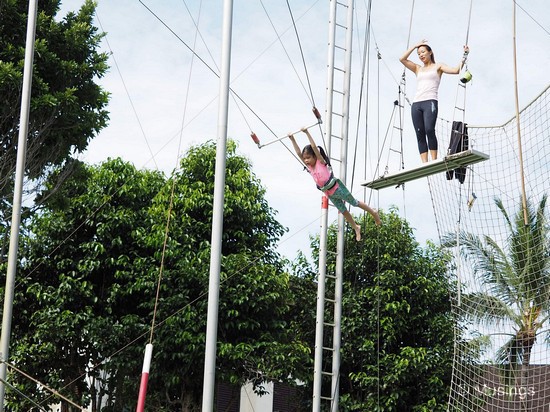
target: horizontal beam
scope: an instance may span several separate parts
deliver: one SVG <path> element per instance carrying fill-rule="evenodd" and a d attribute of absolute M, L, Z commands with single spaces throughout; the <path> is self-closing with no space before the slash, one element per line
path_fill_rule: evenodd
<path fill-rule="evenodd" d="M 398 186 L 407 182 L 442 172 L 447 171 L 477 163 L 489 159 L 489 155 L 471 149 L 459 153 L 453 154 L 437 160 L 425 163 L 412 169 L 405 170 L 389 175 L 382 176 L 375 180 L 362 183 L 361 185 L 377 190 L 391 186 Z"/>

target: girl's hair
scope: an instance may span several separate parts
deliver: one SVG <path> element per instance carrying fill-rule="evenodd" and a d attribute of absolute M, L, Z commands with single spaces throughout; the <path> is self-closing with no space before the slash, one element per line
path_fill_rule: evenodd
<path fill-rule="evenodd" d="M 302 153 L 302 155 L 306 154 L 306 153 L 310 156 L 316 157 L 315 153 L 311 145 L 307 145 L 303 148 Z M 321 146 L 317 146 L 318 149 L 326 164 L 330 166 L 330 161 L 327 155 L 324 150 Z"/>
<path fill-rule="evenodd" d="M 418 48 L 422 47 L 426 48 L 427 51 L 431 53 L 430 58 L 432 63 L 435 63 L 435 59 L 434 54 L 430 46 L 426 44 L 424 44 L 418 47 Z"/>

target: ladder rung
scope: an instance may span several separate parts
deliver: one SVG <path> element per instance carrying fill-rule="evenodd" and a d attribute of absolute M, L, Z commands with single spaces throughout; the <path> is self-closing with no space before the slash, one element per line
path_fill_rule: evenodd
<path fill-rule="evenodd" d="M 337 68 L 339 67 L 334 67 L 334 70 L 344 73 L 345 73 L 345 70 L 343 69 Z"/>
<path fill-rule="evenodd" d="M 343 114 L 339 114 L 339 113 L 332 112 L 332 114 L 336 116 L 343 117 Z"/>
<path fill-rule="evenodd" d="M 330 351 L 334 351 L 334 348 L 330 347 L 327 347 L 323 346 L 322 349 L 325 350 Z"/>
<path fill-rule="evenodd" d="M 346 50 L 345 47 L 340 46 L 336 45 L 334 47 L 341 50 L 345 51 Z"/>
<path fill-rule="evenodd" d="M 334 398 L 330 397 L 322 396 L 319 398 L 326 401 L 331 401 L 332 403 L 333 399 Z"/>
<path fill-rule="evenodd" d="M 321 374 L 324 375 L 328 376 L 332 376 L 333 374 L 332 372 L 328 372 L 322 371 Z"/>
<path fill-rule="evenodd" d="M 326 298 L 325 296 L 325 301 L 332 303 L 335 303 L 335 299 L 330 298 Z"/>
<path fill-rule="evenodd" d="M 327 322 L 324 322 L 322 323 L 326 326 L 333 327 L 336 325 L 333 323 Z"/>
<path fill-rule="evenodd" d="M 342 91 L 333 89 L 333 93 L 338 93 L 336 94 L 344 95 L 344 92 Z"/>
<path fill-rule="evenodd" d="M 337 276 L 333 275 L 326 274 L 325 277 L 327 278 L 336 279 L 336 277 Z M 335 254 L 337 253 L 333 252 L 331 252 Z"/>

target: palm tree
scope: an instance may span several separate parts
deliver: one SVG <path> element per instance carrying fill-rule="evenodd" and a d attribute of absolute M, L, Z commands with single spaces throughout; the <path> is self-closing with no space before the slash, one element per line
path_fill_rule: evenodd
<path fill-rule="evenodd" d="M 512 371 L 521 365 L 529 365 L 532 349 L 539 335 L 543 334 L 546 341 L 550 336 L 543 328 L 548 322 L 550 314 L 550 230 L 545 214 L 547 195 L 544 195 L 535 211 L 529 202 L 526 209 L 527 223 L 525 225 L 523 207 L 518 211 L 513 221 L 510 217 L 499 198 L 494 201 L 504 217 L 509 234 L 503 248 L 493 239 L 486 235 L 482 237 L 461 231 L 458 237 L 459 248 L 462 256 L 472 265 L 475 278 L 481 283 L 483 291 L 464 294 L 462 298 L 462 306 L 466 319 L 490 328 L 501 325 L 511 325 L 510 339 L 497 350 L 495 361 L 499 364 L 508 366 Z M 456 234 L 450 234 L 444 237 L 442 244 L 446 246 L 456 246 L 457 240 Z"/>

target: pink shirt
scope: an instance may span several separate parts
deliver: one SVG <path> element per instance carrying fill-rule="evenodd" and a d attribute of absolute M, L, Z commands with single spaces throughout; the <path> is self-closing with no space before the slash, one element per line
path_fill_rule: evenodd
<path fill-rule="evenodd" d="M 322 187 L 326 184 L 330 177 L 331 172 L 327 165 L 322 163 L 321 161 L 317 161 L 313 167 L 308 167 L 308 169 L 315 182 L 317 186 Z M 331 196 L 335 192 L 338 187 L 338 182 L 333 187 L 325 192 L 327 196 Z"/>

